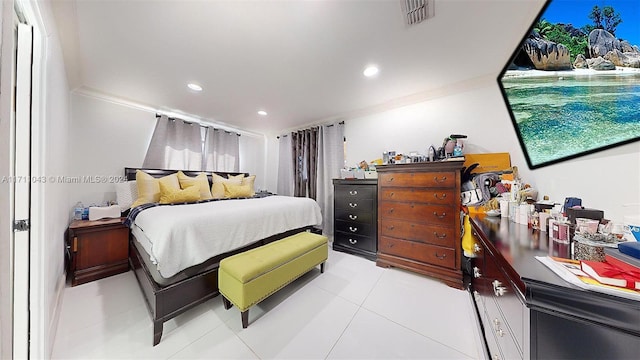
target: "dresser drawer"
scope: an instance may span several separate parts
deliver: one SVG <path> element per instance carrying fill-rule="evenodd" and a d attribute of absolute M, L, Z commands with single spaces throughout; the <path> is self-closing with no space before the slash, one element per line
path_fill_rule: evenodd
<path fill-rule="evenodd" d="M 383 187 L 390 186 L 398 186 L 402 187 L 406 186 L 417 187 L 455 187 L 456 183 L 456 172 L 429 172 L 427 173 L 382 173 L 378 175 L 378 185 Z"/>
<path fill-rule="evenodd" d="M 370 199 L 359 199 L 335 198 L 335 207 L 342 209 L 373 211 L 374 207 L 374 200 Z"/>
<path fill-rule="evenodd" d="M 370 223 L 361 223 L 353 221 L 336 220 L 335 225 L 335 230 L 350 234 L 366 236 L 371 236 L 376 234 L 376 228 L 374 224 Z"/>
<path fill-rule="evenodd" d="M 370 209 L 365 209 L 360 207 L 356 208 L 339 208 L 337 207 L 334 209 L 335 213 L 334 215 L 336 220 L 346 220 L 358 222 L 362 223 L 373 224 L 375 223 L 374 212 Z"/>
<path fill-rule="evenodd" d="M 487 321 L 485 329 L 485 336 L 494 336 L 500 351 L 502 355 L 501 359 L 523 359 L 522 351 L 518 345 L 511 331 L 505 318 L 494 301 L 487 301 L 485 304 L 485 308 L 487 316 Z"/>
<path fill-rule="evenodd" d="M 343 246 L 359 249 L 372 252 L 376 252 L 377 250 L 376 238 L 372 237 L 357 235 L 340 231 L 335 231 L 334 236 L 334 242 Z"/>
<path fill-rule="evenodd" d="M 341 185 L 335 187 L 335 200 L 341 200 L 343 199 L 347 202 L 353 199 L 359 200 L 360 199 L 374 199 L 377 188 L 375 186 Z"/>
<path fill-rule="evenodd" d="M 404 258 L 411 259 L 442 267 L 455 268 L 455 253 L 454 249 L 441 247 L 417 242 L 396 239 L 383 236 L 379 236 L 379 252 Z"/>
<path fill-rule="evenodd" d="M 438 224 L 446 226 L 450 226 L 454 225 L 457 217 L 456 210 L 452 206 L 438 205 L 428 205 L 416 203 L 405 203 L 384 201 L 380 203 L 379 210 L 381 219 L 398 219 L 414 222 L 421 222 L 427 224 Z"/>
<path fill-rule="evenodd" d="M 456 202 L 454 189 L 436 189 L 414 188 L 402 188 L 386 187 L 380 189 L 379 196 L 380 201 L 381 200 L 427 203 L 438 204 L 452 204 Z"/>
<path fill-rule="evenodd" d="M 398 238 L 417 241 L 419 242 L 442 246 L 453 248 L 457 242 L 455 238 L 455 232 L 454 228 L 413 222 L 400 220 L 386 219 L 381 219 L 380 226 L 381 235 Z"/>

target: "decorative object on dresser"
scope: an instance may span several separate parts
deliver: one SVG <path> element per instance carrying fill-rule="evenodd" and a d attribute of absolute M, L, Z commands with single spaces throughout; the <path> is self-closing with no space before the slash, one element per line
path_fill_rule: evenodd
<path fill-rule="evenodd" d="M 377 249 L 377 179 L 354 179 L 350 180 L 334 179 L 334 231 L 333 250 L 359 255 L 375 261 Z"/>
<path fill-rule="evenodd" d="M 461 269 L 461 250 L 460 191 L 462 161 L 447 161 L 443 162 L 418 163 L 378 166 L 378 250 L 377 265 L 383 267 L 395 266 L 440 279 L 448 285 L 459 289 L 463 289 L 463 275 Z"/>
<path fill-rule="evenodd" d="M 78 285 L 109 276 L 129 271 L 128 251 L 129 237 L 129 229 L 123 225 L 121 218 L 91 221 L 87 220 L 76 220 L 71 223 L 68 230 L 67 244 L 70 256 L 70 262 L 68 271 L 72 286 Z"/>

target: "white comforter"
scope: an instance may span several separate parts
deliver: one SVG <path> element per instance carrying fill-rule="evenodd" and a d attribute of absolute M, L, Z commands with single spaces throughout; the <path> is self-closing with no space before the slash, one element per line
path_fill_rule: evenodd
<path fill-rule="evenodd" d="M 322 224 L 322 217 L 319 205 L 313 199 L 282 196 L 270 196 L 263 198 L 228 200 L 194 204 L 152 207 L 138 214 L 132 227 L 138 227 L 144 234 L 149 244 L 142 244 L 149 252 L 152 261 L 157 264 L 158 272 L 167 279 L 182 270 L 201 263 L 214 256 L 285 231 L 306 226 Z"/>

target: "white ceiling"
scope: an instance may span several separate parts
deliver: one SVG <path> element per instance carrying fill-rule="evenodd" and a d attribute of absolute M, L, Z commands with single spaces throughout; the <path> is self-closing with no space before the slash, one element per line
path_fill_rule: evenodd
<path fill-rule="evenodd" d="M 257 132 L 275 132 L 347 117 L 355 112 L 392 103 L 398 98 L 411 97 L 466 80 L 489 75 L 497 76 L 542 6 L 545 0 L 436 0 L 435 17 L 415 26 L 405 26 L 399 0 L 285 1 L 183 1 L 173 0 L 119 1 L 78 0 L 52 2 L 61 38 L 69 81 L 73 89 L 101 94 L 163 110 L 185 113 L 245 130 Z M 361 72 L 370 63 L 378 64 L 380 72 L 376 78 L 365 78 Z M 187 82 L 196 82 L 205 89 L 200 94 L 186 89 Z M 264 118 L 255 113 L 261 108 L 270 114 Z"/>

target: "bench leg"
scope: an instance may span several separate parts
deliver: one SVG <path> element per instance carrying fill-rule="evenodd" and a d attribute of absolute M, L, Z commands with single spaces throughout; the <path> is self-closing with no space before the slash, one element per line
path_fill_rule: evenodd
<path fill-rule="evenodd" d="M 242 312 L 241 313 L 242 326 L 243 328 L 247 328 L 248 326 L 248 319 L 249 309 L 246 310 Z"/>
<path fill-rule="evenodd" d="M 223 303 L 225 310 L 227 310 L 231 308 L 232 306 L 231 302 L 226 298 L 227 297 L 222 296 Z"/>
<path fill-rule="evenodd" d="M 322 274 L 324 272 L 325 262 L 324 262 L 320 264 L 320 270 Z"/>

